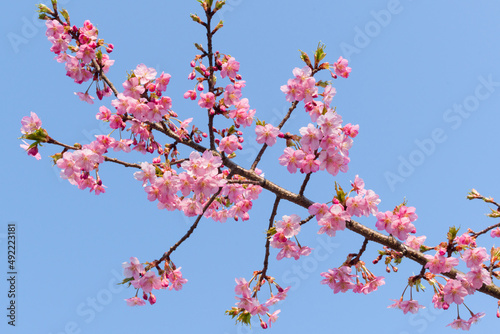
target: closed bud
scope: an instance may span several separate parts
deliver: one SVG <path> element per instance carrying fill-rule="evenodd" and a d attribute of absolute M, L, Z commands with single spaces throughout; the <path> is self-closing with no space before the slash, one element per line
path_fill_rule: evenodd
<path fill-rule="evenodd" d="M 154 296 L 151 292 L 149 298 L 149 303 L 152 305 L 156 303 L 156 299 L 155 294 Z"/>

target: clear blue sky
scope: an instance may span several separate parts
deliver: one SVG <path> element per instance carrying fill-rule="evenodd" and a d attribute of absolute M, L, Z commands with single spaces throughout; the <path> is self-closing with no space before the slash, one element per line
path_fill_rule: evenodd
<path fill-rule="evenodd" d="M 360 133 L 353 144 L 349 173 L 334 178 L 325 173 L 315 174 L 305 195 L 316 201 L 329 202 L 335 180 L 346 187 L 358 173 L 381 198 L 380 210 L 390 210 L 405 199 L 418 210 L 417 231 L 428 236 L 426 244 L 434 245 L 443 239 L 450 225 L 479 230 L 495 221 L 484 216 L 489 210 L 485 204 L 464 199 L 471 187 L 486 195 L 499 196 L 498 165 L 500 86 L 499 4 L 446 1 L 428 3 L 406 0 L 369 2 L 229 0 L 221 16 L 226 26 L 215 36 L 215 49 L 233 55 L 241 63 L 240 72 L 247 83 L 244 93 L 260 119 L 276 123 L 289 106 L 279 88 L 291 77 L 293 68 L 302 66 L 297 49 L 312 52 L 320 40 L 327 45 L 328 60 L 333 62 L 341 55 L 350 60 L 351 78 L 334 82 L 338 92 L 333 102 L 346 123 L 360 124 Z M 107 131 L 94 118 L 100 104 L 110 106 L 111 98 L 91 106 L 81 101 L 72 93 L 84 89 L 65 76 L 64 66 L 54 61 L 44 30 L 34 19 L 35 1 L 4 3 L 4 18 L 1 23 L 3 76 L 1 83 L 3 100 L 2 176 L 0 247 L 5 254 L 7 222 L 18 223 L 18 327 L 13 329 L 6 325 L 6 278 L 0 279 L 1 333 L 132 333 L 140 331 L 201 332 L 228 334 L 261 332 L 257 323 L 251 329 L 237 326 L 223 311 L 234 305 L 234 277 L 251 277 L 252 271 L 262 269 L 264 237 L 273 197 L 265 194 L 254 205 L 250 221 L 219 223 L 203 220 L 194 236 L 174 253 L 173 259 L 189 281 L 182 291 L 157 292 L 157 305 L 138 308 L 127 307 L 123 299 L 133 296 L 134 290 L 115 286 L 122 272 L 121 263 L 133 255 L 144 261 L 156 259 L 184 234 L 193 220 L 179 214 L 159 210 L 147 200 L 140 183 L 133 179 L 132 170 L 106 164 L 101 173 L 108 192 L 100 197 L 77 189 L 58 177 L 58 171 L 47 157 L 58 150 L 44 145 L 41 162 L 29 157 L 19 148 L 20 119 L 34 110 L 51 136 L 68 144 L 89 142 L 93 135 Z M 379 324 L 385 333 L 454 333 L 447 325 L 456 317 L 455 307 L 445 312 L 432 309 L 430 291 L 413 296 L 428 308 L 415 316 L 386 307 L 401 295 L 408 277 L 420 270 L 420 266 L 404 260 L 399 273 L 385 274 L 383 264 L 370 267 L 374 273 L 385 276 L 387 284 L 372 295 L 335 294 L 320 282 L 319 272 L 341 265 L 347 253 L 357 251 L 363 239 L 345 230 L 332 240 L 316 234 L 318 227 L 312 222 L 304 226 L 300 242 L 329 256 L 276 262 L 274 250 L 268 273 L 292 288 L 272 332 L 364 332 Z M 198 106 L 181 98 L 193 85 L 187 78 L 190 60 L 195 56 L 194 41 L 206 45 L 202 28 L 190 20 L 189 13 L 202 13 L 197 1 L 87 1 L 63 1 L 71 16 L 72 23 L 81 26 L 86 18 L 99 27 L 100 37 L 115 45 L 110 79 L 120 88 L 127 72 L 142 63 L 173 75 L 167 93 L 173 100 L 173 109 L 185 117 L 203 117 Z M 299 177 L 289 174 L 276 162 L 283 148 L 278 145 L 267 151 L 261 166 L 268 178 L 298 192 Z M 465 301 L 475 311 L 488 313 L 470 332 L 483 333 L 498 329 L 495 300 L 477 293 Z M 300 109 L 284 130 L 295 132 L 307 122 L 306 114 Z M 280 206 L 279 215 L 296 213 L 305 218 L 307 212 L 287 204 Z M 370 245 L 364 259 L 367 263 L 376 257 L 377 245 Z M 240 164 L 249 167 L 251 155 L 240 157 Z M 1 274 L 6 277 L 6 256 L 2 255 Z M 249 136 L 247 146 L 253 151 L 258 149 Z M 374 218 L 359 220 L 372 227 Z M 143 156 L 129 156 L 136 163 Z"/>

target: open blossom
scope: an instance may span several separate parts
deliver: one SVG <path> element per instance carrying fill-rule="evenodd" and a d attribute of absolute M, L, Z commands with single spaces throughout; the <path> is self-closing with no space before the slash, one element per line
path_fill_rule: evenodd
<path fill-rule="evenodd" d="M 416 236 L 411 235 L 406 239 L 405 244 L 406 245 L 416 250 L 419 250 L 421 245 L 423 244 L 426 239 L 426 236 L 414 237 Z"/>
<path fill-rule="evenodd" d="M 230 154 L 237 150 L 241 146 L 238 141 L 238 138 L 234 135 L 230 135 L 230 136 L 222 138 L 218 147 L 219 151 L 224 152 L 227 154 Z"/>
<path fill-rule="evenodd" d="M 443 289 L 444 299 L 444 301 L 448 303 L 449 304 L 454 303 L 458 304 L 462 304 L 464 300 L 464 297 L 468 295 L 467 290 L 463 287 L 461 282 L 458 280 L 449 279 L 447 283 Z"/>
<path fill-rule="evenodd" d="M 258 142 L 257 143 L 261 144 L 265 143 L 269 146 L 271 146 L 275 144 L 277 140 L 277 136 L 279 135 L 280 131 L 279 129 L 270 124 L 267 124 L 263 126 L 258 124 L 255 128 L 255 132 L 257 136 L 256 141 Z"/>
<path fill-rule="evenodd" d="M 138 297 L 131 297 L 133 298 L 125 299 L 125 302 L 126 300 L 128 306 L 141 306 L 146 305 L 145 301 L 142 299 Z"/>
<path fill-rule="evenodd" d="M 40 119 L 38 117 L 36 113 L 32 112 L 30 116 L 26 116 L 22 118 L 21 123 L 22 124 L 21 133 L 25 134 L 29 134 L 32 133 L 41 128 L 42 123 Z"/>
<path fill-rule="evenodd" d="M 141 288 L 145 293 L 149 293 L 154 289 L 160 289 L 162 288 L 162 284 L 161 277 L 154 275 L 156 274 L 152 271 L 147 271 L 143 276 L 138 279 L 134 279 L 131 284 L 136 288 Z"/>
<path fill-rule="evenodd" d="M 500 229 L 498 226 L 497 228 L 492 230 L 490 234 L 490 235 L 492 238 L 496 237 L 500 237 Z"/>
<path fill-rule="evenodd" d="M 182 277 L 181 268 L 182 267 L 179 267 L 174 270 L 171 271 L 168 275 L 168 280 L 172 283 L 169 287 L 170 290 L 174 289 L 177 291 L 181 290 L 184 284 L 188 282 L 188 280 Z"/>
<path fill-rule="evenodd" d="M 134 71 L 135 76 L 140 79 L 139 80 L 140 84 L 143 85 L 150 81 L 154 80 L 157 74 L 157 71 L 153 68 L 149 68 L 144 64 L 139 64 Z"/>
<path fill-rule="evenodd" d="M 398 308 L 402 310 L 405 315 L 409 312 L 414 314 L 417 313 L 420 308 L 426 308 L 423 306 L 418 304 L 418 301 L 414 300 L 402 301 L 403 300 L 398 300 L 393 304 L 387 307 L 390 308 Z"/>
<path fill-rule="evenodd" d="M 239 62 L 236 61 L 234 57 L 232 57 L 228 59 L 228 61 L 222 64 L 222 69 L 220 74 L 223 79 L 227 76 L 230 78 L 234 78 L 239 70 L 240 66 Z"/>
<path fill-rule="evenodd" d="M 282 217 L 283 220 L 277 222 L 276 224 L 276 228 L 277 232 L 282 233 L 287 238 L 291 238 L 296 235 L 300 232 L 300 222 L 301 220 L 299 216 L 295 214 L 290 215 L 292 216 L 286 216 L 286 215 Z"/>
<path fill-rule="evenodd" d="M 92 100 L 96 99 L 87 93 L 89 92 L 84 93 L 80 92 L 75 92 L 74 94 L 78 96 L 80 99 L 81 100 L 86 102 L 90 104 L 94 104 L 94 101 Z"/>
<path fill-rule="evenodd" d="M 476 268 L 480 269 L 484 261 L 489 260 L 490 256 L 487 253 L 486 249 L 483 247 L 477 247 L 479 248 L 467 249 L 462 256 L 462 258 L 466 263 L 467 267 L 472 269 Z"/>
<path fill-rule="evenodd" d="M 321 131 L 312 124 L 310 123 L 307 127 L 303 127 L 299 130 L 302 137 L 300 140 L 300 144 L 302 145 L 303 150 L 312 152 L 318 149 L 320 144 L 320 140 L 322 139 L 322 135 Z"/>
<path fill-rule="evenodd" d="M 199 106 L 202 108 L 204 108 L 209 109 L 213 107 L 215 103 L 215 96 L 213 93 L 209 92 L 205 94 L 204 93 L 200 93 L 200 99 L 198 102 Z"/>
<path fill-rule="evenodd" d="M 141 275 L 145 273 L 143 265 L 142 265 L 136 257 L 131 257 L 130 259 L 130 263 L 126 262 L 123 263 L 122 266 L 124 269 L 124 276 L 127 277 L 132 277 L 137 280 L 141 277 Z"/>
<path fill-rule="evenodd" d="M 460 318 L 457 318 L 451 323 L 446 326 L 451 326 L 451 328 L 456 329 L 469 330 L 471 325 L 471 323 Z"/>
<path fill-rule="evenodd" d="M 146 162 L 142 162 L 144 163 L 141 163 L 141 171 L 139 171 L 134 173 L 134 177 L 136 180 L 143 181 L 143 185 L 144 187 L 149 179 L 150 184 L 154 184 L 156 177 L 156 168 L 151 164 Z"/>
<path fill-rule="evenodd" d="M 451 257 L 446 258 L 437 251 L 434 257 L 429 255 L 424 255 L 428 261 L 425 266 L 425 268 L 428 268 L 431 273 L 436 274 L 449 272 L 452 268 L 458 265 L 459 261 L 457 258 Z"/>
<path fill-rule="evenodd" d="M 280 165 L 285 166 L 287 166 L 288 171 L 291 173 L 295 173 L 297 170 L 297 168 L 301 168 L 301 160 L 304 158 L 305 154 L 302 150 L 294 150 L 294 149 L 290 147 L 288 147 L 284 149 L 284 154 L 279 157 L 279 161 Z"/>
<path fill-rule="evenodd" d="M 348 60 L 343 58 L 344 57 L 339 57 L 339 59 L 334 64 L 334 66 L 335 74 L 342 77 L 347 78 L 348 78 L 349 75 L 351 71 L 351 68 L 347 66 L 348 64 Z"/>

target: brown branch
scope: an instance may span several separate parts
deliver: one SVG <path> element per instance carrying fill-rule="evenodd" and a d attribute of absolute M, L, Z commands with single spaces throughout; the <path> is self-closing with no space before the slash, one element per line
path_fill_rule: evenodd
<path fill-rule="evenodd" d="M 310 221 L 311 219 L 315 217 L 315 215 L 310 215 L 310 216 L 300 222 L 300 225 L 303 225 Z"/>
<path fill-rule="evenodd" d="M 262 280 L 266 278 L 267 271 L 268 267 L 268 261 L 270 254 L 270 242 L 271 236 L 269 232 L 269 230 L 273 227 L 275 216 L 276 218 L 277 211 L 281 198 L 278 196 L 276 196 L 271 215 L 269 221 L 268 230 L 266 239 L 265 250 L 265 256 L 260 278 L 258 284 L 261 284 Z"/>
<path fill-rule="evenodd" d="M 312 173 L 313 172 L 311 172 L 307 174 L 304 180 L 299 192 L 299 196 L 303 196 L 305 189 Z"/>
<path fill-rule="evenodd" d="M 367 239 L 369 238 L 365 238 L 362 245 L 361 249 L 359 251 L 352 260 L 349 261 L 348 265 L 351 266 L 356 265 L 359 261 L 361 256 L 366 250 L 367 245 L 369 240 Z"/>
<path fill-rule="evenodd" d="M 498 224 L 492 225 L 484 229 L 479 232 L 472 232 L 471 236 L 475 238 L 476 238 L 481 235 L 486 233 L 491 230 L 497 227 L 500 227 L 500 223 L 496 223 Z"/>

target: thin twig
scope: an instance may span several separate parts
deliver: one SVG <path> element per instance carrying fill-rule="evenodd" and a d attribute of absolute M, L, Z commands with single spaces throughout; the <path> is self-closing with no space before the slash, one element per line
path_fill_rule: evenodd
<path fill-rule="evenodd" d="M 267 271 L 268 267 L 268 261 L 270 254 L 270 242 L 271 236 L 269 232 L 269 231 L 272 227 L 274 223 L 274 221 L 281 198 L 278 196 L 276 196 L 271 215 L 269 221 L 268 230 L 265 247 L 265 256 L 263 266 L 263 270 L 262 268 L 260 279 L 258 284 L 260 284 L 262 280 L 266 278 Z"/>

